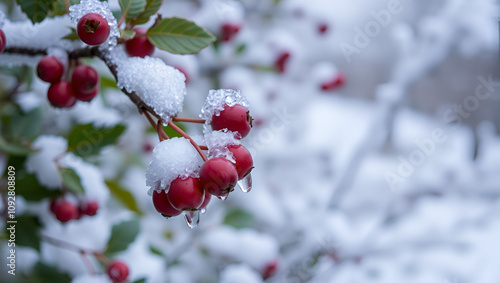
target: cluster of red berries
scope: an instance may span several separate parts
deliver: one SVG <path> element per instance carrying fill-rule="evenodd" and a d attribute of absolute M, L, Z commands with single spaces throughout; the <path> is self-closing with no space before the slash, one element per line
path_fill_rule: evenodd
<path fill-rule="evenodd" d="M 4 33 L 0 28 L 0 53 L 2 53 L 5 48 L 6 44 L 6 38 Z"/>
<path fill-rule="evenodd" d="M 99 76 L 96 70 L 90 66 L 86 65 L 80 65 L 75 68 L 72 73 L 70 82 L 62 79 L 64 72 L 64 67 L 60 60 L 53 56 L 45 56 L 39 63 L 37 67 L 37 73 L 40 79 L 51 84 L 48 90 L 48 101 L 54 106 L 64 108 L 69 108 L 76 104 L 76 100 L 86 101 L 90 101 L 98 94 L 99 88 Z"/>
<path fill-rule="evenodd" d="M 50 210 L 55 216 L 59 221 L 64 223 L 75 219 L 80 219 L 84 215 L 92 216 L 96 214 L 99 207 L 98 202 L 93 200 L 89 201 L 83 201 L 76 205 L 72 202 L 67 200 L 63 197 L 59 197 L 52 200 L 50 204 Z"/>
<path fill-rule="evenodd" d="M 250 152 L 242 145 L 236 144 L 226 145 L 226 150 L 232 154 L 233 161 L 227 159 L 223 157 L 215 157 L 210 159 L 203 164 L 199 171 L 199 178 L 191 177 L 184 178 L 178 177 L 171 182 L 167 194 L 163 191 L 153 191 L 153 203 L 157 211 L 161 213 L 164 217 L 170 217 L 179 215 L 183 211 L 194 211 L 204 209 L 208 204 L 212 195 L 224 200 L 232 190 L 233 191 L 238 181 L 243 179 L 249 174 L 253 167 L 253 161 Z M 247 136 L 252 126 L 252 119 L 247 108 L 239 104 L 233 106 L 225 105 L 224 109 L 218 114 L 213 114 L 211 122 L 212 129 L 216 131 L 221 130 L 230 131 L 235 133 L 237 137 L 242 138 Z"/>
<path fill-rule="evenodd" d="M 115 260 L 108 265 L 107 269 L 107 273 L 110 279 L 114 282 L 124 282 L 126 281 L 129 274 L 129 269 L 126 263 L 125 263 L 121 261 Z"/>

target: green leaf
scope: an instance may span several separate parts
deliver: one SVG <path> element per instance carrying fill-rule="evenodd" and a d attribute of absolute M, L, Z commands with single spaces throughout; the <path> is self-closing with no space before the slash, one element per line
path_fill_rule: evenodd
<path fill-rule="evenodd" d="M 175 54 L 193 54 L 198 52 L 216 40 L 216 38 L 208 31 L 191 21 L 182 18 L 174 17 L 172 18 L 166 18 L 161 20 L 154 26 L 148 30 L 147 37 L 152 44 L 159 48 Z"/>
<path fill-rule="evenodd" d="M 136 237 L 139 232 L 139 223 L 138 219 L 133 219 L 131 220 L 122 222 L 118 224 L 113 226 L 111 233 L 110 239 L 109 239 L 105 253 L 108 256 L 121 251 L 127 249 L 128 245 L 134 241 Z"/>
<path fill-rule="evenodd" d="M 36 179 L 35 175 L 31 174 L 27 174 L 22 178 L 16 178 L 16 195 L 20 195 L 24 197 L 28 201 L 39 201 L 46 198 L 52 198 L 56 196 L 60 195 L 60 190 L 50 190 L 43 186 L 39 184 L 38 180 Z M 18 177 L 18 172 L 16 172 L 16 177 Z"/>
<path fill-rule="evenodd" d="M 162 126 L 165 133 L 167 134 L 169 138 L 176 137 L 182 137 L 179 133 L 170 127 L 168 126 Z M 185 132 L 186 132 L 186 128 L 182 123 L 178 122 L 172 122 L 176 125 L 182 130 Z M 152 133 L 156 133 L 156 132 L 155 128 L 151 127 L 149 127 L 148 130 L 148 132 Z"/>
<path fill-rule="evenodd" d="M 141 278 L 137 280 L 131 283 L 145 283 L 146 282 L 146 278 Z"/>
<path fill-rule="evenodd" d="M 156 13 L 162 4 L 163 0 L 146 0 L 146 4 L 145 9 L 139 16 L 138 15 L 134 21 L 135 24 L 143 24 L 149 21 L 149 18 Z"/>
<path fill-rule="evenodd" d="M 144 0 L 119 0 L 119 4 L 121 8 L 123 14 L 126 19 L 131 19 L 137 16 L 143 12 L 146 6 L 146 1 Z"/>
<path fill-rule="evenodd" d="M 120 29 L 120 38 L 125 39 L 130 39 L 134 37 L 136 33 L 134 30 L 126 30 Z"/>
<path fill-rule="evenodd" d="M 14 219 L 18 222 L 14 224 L 7 223 L 7 229 L 11 225 L 15 225 L 16 245 L 32 247 L 38 251 L 40 251 L 40 237 L 38 232 L 40 228 L 40 223 L 37 218 L 38 217 L 23 215 Z"/>
<path fill-rule="evenodd" d="M 68 150 L 78 156 L 84 157 L 98 154 L 103 147 L 113 144 L 124 130 L 126 126 L 119 125 L 109 128 L 104 127 L 94 128 L 92 124 L 77 125 L 70 133 L 68 139 Z"/>
<path fill-rule="evenodd" d="M 246 44 L 243 43 L 239 45 L 236 49 L 236 54 L 240 54 L 244 52 L 246 49 Z"/>
<path fill-rule="evenodd" d="M 235 208 L 227 212 L 226 216 L 223 222 L 226 226 L 227 225 L 237 228 L 242 228 L 251 227 L 254 221 L 254 219 L 253 215 L 246 211 L 239 208 Z"/>
<path fill-rule="evenodd" d="M 162 257 L 164 257 L 164 254 L 157 248 L 151 245 L 150 244 L 149 249 L 153 254 L 154 254 L 158 255 Z"/>
<path fill-rule="evenodd" d="M 33 140 L 40 134 L 42 130 L 43 120 L 43 116 L 41 108 L 37 108 L 25 114 L 21 112 L 17 113 L 17 115 L 14 115 L 10 121 L 11 139 L 15 141 L 28 140 Z"/>
<path fill-rule="evenodd" d="M 140 215 L 142 215 L 142 212 L 138 207 L 134 197 L 133 196 L 130 192 L 121 187 L 119 183 L 116 181 L 105 181 L 105 182 L 110 190 L 110 192 L 130 210 L 135 212 Z"/>
<path fill-rule="evenodd" d="M 16 143 L 10 143 L 6 141 L 3 137 L 0 137 L 0 152 L 2 152 L 6 153 L 10 155 L 19 156 L 26 156 L 36 151 L 34 150 L 29 147 L 22 144 Z"/>
<path fill-rule="evenodd" d="M 23 280 L 20 282 L 41 283 L 55 283 L 53 282 L 62 283 L 70 283 L 72 280 L 70 276 L 57 270 L 55 267 L 47 265 L 39 261 L 34 267 L 32 271 L 28 274 L 22 274 L 21 279 Z"/>
<path fill-rule="evenodd" d="M 77 32 L 75 28 L 70 28 L 71 30 L 72 31 L 61 39 L 74 40 L 79 40 L 79 38 Z"/>
<path fill-rule="evenodd" d="M 51 0 L 52 2 L 52 7 L 49 13 L 49 17 L 61 16 L 67 13 L 65 3 L 64 1 L 56 0 Z M 80 0 L 69 0 L 69 6 L 80 3 Z"/>
<path fill-rule="evenodd" d="M 52 7 L 52 2 L 49 0 L 17 0 L 17 2 L 21 7 L 24 13 L 25 12 L 28 17 L 33 23 L 37 23 L 43 21 L 47 16 L 49 11 Z"/>
<path fill-rule="evenodd" d="M 84 194 L 84 189 L 81 183 L 81 180 L 77 173 L 72 169 L 70 168 L 59 168 L 59 173 L 62 179 L 63 185 L 69 190 L 73 192 L 78 194 L 80 193 Z"/>

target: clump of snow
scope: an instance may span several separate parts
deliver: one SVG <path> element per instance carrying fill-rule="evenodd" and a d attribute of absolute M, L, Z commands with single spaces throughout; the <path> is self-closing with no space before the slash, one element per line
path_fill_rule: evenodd
<path fill-rule="evenodd" d="M 235 161 L 231 152 L 227 148 L 227 146 L 232 145 L 239 145 L 240 141 L 236 138 L 235 133 L 231 132 L 219 131 L 212 131 L 205 134 L 205 139 L 209 152 L 209 158 L 221 157 L 225 158 L 233 162 Z"/>
<path fill-rule="evenodd" d="M 5 17 L 5 16 L 4 12 L 0 10 L 0 28 L 2 28 L 4 23 Z"/>
<path fill-rule="evenodd" d="M 249 104 L 247 98 L 240 93 L 242 92 L 230 89 L 220 89 L 218 90 L 210 90 L 204 105 L 201 110 L 200 118 L 205 119 L 208 126 L 214 114 L 218 116 L 221 110 L 223 110 L 225 105 L 233 106 L 239 104 L 243 106 L 248 108 Z"/>
<path fill-rule="evenodd" d="M 259 283 L 263 282 L 261 277 L 259 273 L 258 273 L 247 265 L 245 264 L 234 264 L 227 267 L 222 271 L 220 281 L 222 283 Z"/>
<path fill-rule="evenodd" d="M 120 35 L 116 19 L 108 6 L 108 2 L 104 1 L 102 2 L 98 0 L 82 0 L 80 4 L 72 5 L 69 9 L 72 22 L 76 25 L 81 18 L 87 14 L 91 13 L 95 13 L 99 14 L 104 17 L 107 21 L 110 28 L 110 34 L 107 43 L 110 46 L 115 46 L 117 43 L 117 39 Z"/>
<path fill-rule="evenodd" d="M 183 102 L 186 91 L 185 78 L 184 74 L 171 66 L 167 65 L 161 59 L 149 57 L 142 58 L 138 57 L 128 58 L 123 51 L 114 49 L 109 60 L 117 66 L 117 86 L 130 92 L 134 92 L 149 106 L 153 108 L 156 113 L 162 117 L 164 121 L 169 121 L 170 117 L 182 111 Z"/>
<path fill-rule="evenodd" d="M 161 142 L 156 145 L 153 151 L 153 158 L 148 167 L 146 174 L 146 185 L 150 187 L 149 194 L 151 194 L 153 190 L 159 191 L 164 190 L 168 192 L 170 183 L 178 177 L 184 178 L 191 177 L 198 177 L 198 172 L 203 162 L 200 155 L 187 139 L 183 138 L 172 138 Z"/>
<path fill-rule="evenodd" d="M 59 187 L 61 182 L 55 160 L 57 156 L 66 151 L 67 147 L 67 143 L 65 139 L 61 137 L 48 135 L 42 135 L 35 140 L 32 147 L 39 150 L 29 156 L 26 162 L 26 168 L 29 173 L 34 173 L 40 184 L 50 189 L 55 189 Z"/>

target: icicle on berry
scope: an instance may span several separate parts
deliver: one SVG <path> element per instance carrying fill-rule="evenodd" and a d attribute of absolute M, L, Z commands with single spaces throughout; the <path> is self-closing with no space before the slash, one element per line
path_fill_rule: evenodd
<path fill-rule="evenodd" d="M 187 225 L 192 229 L 198 226 L 199 225 L 200 217 L 200 210 L 196 210 L 192 211 L 183 211 L 186 222 Z"/>
<path fill-rule="evenodd" d="M 238 185 L 243 192 L 246 193 L 250 192 L 252 188 L 252 178 L 251 174 L 247 174 L 243 179 L 238 181 Z"/>

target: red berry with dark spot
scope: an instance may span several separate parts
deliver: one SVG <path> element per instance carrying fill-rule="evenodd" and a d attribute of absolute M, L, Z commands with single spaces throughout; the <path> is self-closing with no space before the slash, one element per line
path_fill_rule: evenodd
<path fill-rule="evenodd" d="M 52 56 L 46 56 L 40 60 L 37 66 L 37 74 L 40 79 L 46 82 L 52 83 L 59 82 L 64 72 L 64 67 L 62 63 L 56 57 Z"/>
<path fill-rule="evenodd" d="M 105 42 L 109 36 L 110 32 L 110 27 L 106 19 L 102 15 L 95 13 L 89 13 L 82 17 L 79 21 L 77 25 L 77 33 L 80 39 L 85 43 L 89 45 L 99 45 Z"/>
<path fill-rule="evenodd" d="M 278 73 L 284 73 L 286 69 L 287 62 L 288 62 L 290 57 L 290 53 L 288 52 L 284 52 L 280 53 L 274 64 L 276 69 Z"/>
<path fill-rule="evenodd" d="M 248 109 L 241 105 L 237 104 L 233 106 L 225 105 L 223 110 L 218 115 L 214 114 L 211 121 L 211 126 L 213 130 L 221 130 L 226 129 L 230 131 L 237 132 L 244 138 L 250 132 L 252 125 L 252 118 L 249 113 Z"/>
<path fill-rule="evenodd" d="M 0 52 L 1 54 L 4 50 L 6 46 L 6 38 L 4 33 L 0 28 Z"/>
<path fill-rule="evenodd" d="M 72 91 L 76 98 L 82 101 L 89 101 L 93 99 L 98 93 L 99 89 L 99 75 L 96 70 L 92 67 L 87 65 L 80 65 L 74 69 L 71 79 L 71 87 Z"/>
<path fill-rule="evenodd" d="M 73 94 L 69 83 L 65 81 L 60 81 L 53 84 L 49 87 L 48 92 L 48 99 L 50 103 L 54 106 L 64 108 L 69 108 L 73 106 L 76 102 L 76 98 Z"/>
<path fill-rule="evenodd" d="M 235 24 L 229 23 L 224 23 L 221 27 L 221 40 L 225 42 L 231 41 L 234 37 L 239 31 L 240 30 L 240 26 Z"/>
<path fill-rule="evenodd" d="M 217 157 L 219 158 L 213 158 L 204 163 L 200 169 L 200 180 L 203 186 L 203 188 L 211 194 L 218 197 L 224 197 L 228 195 L 234 188 L 238 180 L 238 174 L 234 165 L 227 159 Z"/>
<path fill-rule="evenodd" d="M 234 165 L 238 174 L 238 179 L 240 180 L 242 179 L 250 173 L 253 168 L 253 160 L 251 155 L 249 151 L 242 145 L 230 145 L 229 147 L 228 145 L 228 150 L 232 153 L 235 160 L 235 164 Z"/>
<path fill-rule="evenodd" d="M 321 34 L 325 34 L 328 30 L 328 25 L 325 23 L 323 23 L 319 25 L 318 28 L 318 32 Z"/>
<path fill-rule="evenodd" d="M 76 218 L 78 215 L 78 208 L 72 203 L 64 199 L 58 199 L 60 200 L 56 200 L 54 204 L 53 211 L 57 219 L 63 223 Z"/>
<path fill-rule="evenodd" d="M 155 191 L 154 191 L 152 196 L 153 202 L 155 209 L 165 217 L 167 218 L 179 215 L 183 211 L 175 209 L 171 204 L 167 197 L 167 195 L 164 190 L 159 193 Z"/>
<path fill-rule="evenodd" d="M 278 260 L 276 259 L 267 264 L 264 268 L 262 272 L 262 276 L 264 280 L 268 279 L 268 278 L 273 276 L 276 272 L 278 268 Z"/>
<path fill-rule="evenodd" d="M 86 202 L 83 202 L 80 206 L 80 212 L 83 214 L 90 216 L 92 216 L 96 214 L 98 209 L 99 209 L 99 205 L 97 201 L 90 201 Z"/>
<path fill-rule="evenodd" d="M 148 33 L 146 28 L 137 27 L 133 29 L 136 33 L 135 37 L 125 42 L 125 48 L 128 55 L 132 57 L 137 56 L 135 57 L 140 57 L 144 58 L 146 56 L 151 56 L 154 52 L 155 48 L 144 34 Z"/>
<path fill-rule="evenodd" d="M 127 278 L 129 274 L 129 270 L 128 265 L 121 261 L 112 261 L 114 262 L 110 263 L 107 269 L 107 273 L 110 279 L 114 282 L 124 282 Z"/>
<path fill-rule="evenodd" d="M 167 197 L 172 207 L 178 210 L 184 210 L 191 211 L 196 210 L 200 207 L 203 202 L 204 198 L 204 191 L 198 178 L 188 177 L 186 179 L 182 179 L 178 177 L 171 182 Z"/>
<path fill-rule="evenodd" d="M 331 80 L 326 82 L 321 85 L 321 89 L 324 91 L 327 91 L 334 90 L 341 87 L 345 84 L 345 75 L 342 73 L 338 73 L 338 75 Z"/>

